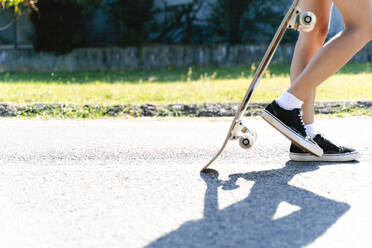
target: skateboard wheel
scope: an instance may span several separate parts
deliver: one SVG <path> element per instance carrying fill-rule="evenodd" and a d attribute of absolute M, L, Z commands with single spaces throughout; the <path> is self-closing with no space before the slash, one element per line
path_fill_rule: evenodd
<path fill-rule="evenodd" d="M 254 144 L 256 139 L 254 135 L 249 134 L 241 137 L 240 137 L 239 141 L 239 145 L 244 149 L 248 149 L 252 147 Z"/>
<path fill-rule="evenodd" d="M 312 31 L 316 23 L 316 15 L 309 11 L 306 12 L 304 12 L 300 17 L 300 21 L 301 31 L 308 32 Z"/>

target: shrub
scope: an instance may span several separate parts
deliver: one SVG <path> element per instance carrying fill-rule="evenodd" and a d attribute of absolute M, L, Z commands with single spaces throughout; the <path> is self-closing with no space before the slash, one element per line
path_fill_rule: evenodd
<path fill-rule="evenodd" d="M 194 44 L 203 42 L 205 34 L 205 27 L 204 22 L 205 20 L 198 15 L 199 11 L 206 5 L 207 0 L 193 0 L 191 1 L 187 1 L 183 3 L 173 4 L 172 5 L 166 4 L 163 6 L 159 6 L 154 10 L 155 14 L 155 18 L 153 18 L 151 30 L 153 31 L 152 41 L 166 43 L 190 43 Z"/>
<path fill-rule="evenodd" d="M 3 9 L 11 8 L 13 7 L 16 13 L 20 14 L 21 13 L 20 6 L 22 6 L 26 8 L 26 13 L 30 13 L 31 9 L 36 10 L 37 12 L 36 2 L 37 4 L 38 0 L 0 0 L 0 10 Z"/>
<path fill-rule="evenodd" d="M 261 43 L 271 39 L 282 19 L 286 10 L 287 3 L 282 0 L 254 1 L 252 0 L 216 0 L 216 2 L 211 4 L 212 13 L 208 19 L 209 26 L 211 34 L 210 39 L 219 42 L 228 42 L 232 44 L 246 42 Z M 292 32 L 289 36 L 285 36 L 285 41 L 290 41 L 294 40 L 295 36 Z"/>
<path fill-rule="evenodd" d="M 147 28 L 147 24 L 152 20 L 153 16 L 153 0 L 116 0 L 112 2 L 107 4 L 106 11 L 110 17 L 111 23 L 117 31 L 118 35 L 118 44 L 121 46 L 137 46 L 141 44 L 147 40 L 148 32 Z"/>
<path fill-rule="evenodd" d="M 69 52 L 73 49 L 82 45 L 83 40 L 81 35 L 83 30 L 84 18 L 86 14 L 85 5 L 81 2 L 77 0 L 43 0 L 38 3 L 39 11 L 31 13 L 31 20 L 34 25 L 35 33 L 33 38 L 34 48 L 39 51 L 43 51 L 52 52 L 56 54 L 64 54 Z"/>

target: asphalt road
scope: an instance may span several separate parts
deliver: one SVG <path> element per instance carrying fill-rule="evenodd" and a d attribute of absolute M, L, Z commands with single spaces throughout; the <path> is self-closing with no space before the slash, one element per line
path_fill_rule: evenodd
<path fill-rule="evenodd" d="M 52 121 L 0 119 L 1 140 L 0 169 L 0 247 L 44 248 L 103 247 L 127 248 L 146 247 L 172 248 L 177 247 L 281 247 L 370 247 L 372 216 L 372 128 L 372 118 L 353 118 L 347 119 L 318 120 L 318 125 L 327 136 L 338 143 L 355 147 L 363 154 L 357 163 L 296 163 L 288 160 L 289 142 L 260 119 L 247 119 L 247 125 L 259 133 L 257 145 L 249 151 L 242 150 L 237 143 L 231 143 L 221 158 L 213 165 L 207 174 L 199 173 L 200 168 L 218 151 L 229 126 L 229 119 L 171 119 L 160 121 L 148 119 L 132 120 Z"/>

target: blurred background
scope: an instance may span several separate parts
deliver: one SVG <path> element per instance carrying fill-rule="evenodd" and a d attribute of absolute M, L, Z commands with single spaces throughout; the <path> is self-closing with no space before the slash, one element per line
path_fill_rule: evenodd
<path fill-rule="evenodd" d="M 0 16 L 0 22 L 2 29 L 0 33 L 0 48 L 5 49 L 31 49 L 48 52 L 58 55 L 67 54 L 76 48 L 123 47 L 134 47 L 138 48 L 156 45 L 203 45 L 208 46 L 218 44 L 230 45 L 241 44 L 255 45 L 268 43 L 272 37 L 291 1 L 285 0 L 270 0 L 264 1 L 242 0 L 103 0 L 89 0 L 85 1 L 73 0 L 44 0 L 36 4 L 40 11 L 31 13 L 31 15 L 23 15 L 14 22 L 14 12 L 11 8 L 2 12 Z M 329 36 L 332 36 L 343 28 L 342 20 L 336 8 L 334 8 L 332 21 Z M 290 31 L 284 38 L 284 43 L 292 43 L 296 41 L 297 33 Z M 175 65 L 184 65 L 179 61 L 175 61 Z M 235 64 L 240 62 L 237 58 Z"/>
<path fill-rule="evenodd" d="M 69 53 L 73 48 L 82 47 L 138 46 L 148 44 L 209 44 L 224 43 L 235 44 L 250 43 L 255 44 L 269 41 L 275 31 L 291 1 L 281 0 L 254 1 L 250 0 L 99 0 L 77 1 L 71 0 L 44 0 L 37 4 L 41 12 L 35 12 L 28 16 L 22 16 L 12 25 L 0 32 L 0 43 L 2 48 L 34 48 L 41 51 L 51 51 L 57 53 Z M 332 36 L 343 27 L 342 20 L 336 8 L 334 7 L 330 36 Z M 3 27 L 12 22 L 14 15 L 12 8 L 1 13 L 0 22 Z M 294 42 L 297 35 L 293 33 L 285 37 L 286 42 Z"/>

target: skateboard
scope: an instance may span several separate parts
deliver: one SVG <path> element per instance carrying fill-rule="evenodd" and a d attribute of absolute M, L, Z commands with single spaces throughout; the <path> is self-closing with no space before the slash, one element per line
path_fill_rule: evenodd
<path fill-rule="evenodd" d="M 230 140 L 239 140 L 239 145 L 244 149 L 248 149 L 253 146 L 257 139 L 257 134 L 244 125 L 241 119 L 247 108 L 255 89 L 257 86 L 261 78 L 271 61 L 287 29 L 293 29 L 298 31 L 309 32 L 313 30 L 316 22 L 316 16 L 310 11 L 303 12 L 298 5 L 301 0 L 294 0 L 294 1 L 286 14 L 279 27 L 262 59 L 260 64 L 258 67 L 242 101 L 234 118 L 231 125 L 226 138 L 222 146 L 215 156 L 203 167 L 202 171 L 207 169 L 221 154 Z"/>

